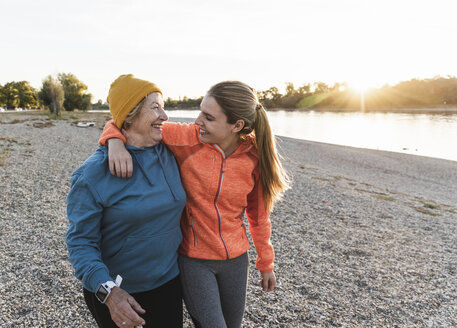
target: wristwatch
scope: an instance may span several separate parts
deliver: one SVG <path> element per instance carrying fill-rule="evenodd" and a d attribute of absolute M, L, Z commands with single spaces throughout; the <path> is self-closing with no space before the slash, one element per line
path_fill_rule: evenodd
<path fill-rule="evenodd" d="M 102 283 L 96 292 L 95 295 L 97 298 L 101 303 L 105 303 L 111 291 L 111 289 L 117 286 L 115 282 L 111 281 L 107 281 L 104 283 Z"/>

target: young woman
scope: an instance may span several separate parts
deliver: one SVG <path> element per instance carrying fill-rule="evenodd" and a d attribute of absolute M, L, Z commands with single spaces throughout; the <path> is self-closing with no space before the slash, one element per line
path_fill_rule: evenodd
<path fill-rule="evenodd" d="M 108 149 L 102 146 L 71 176 L 71 187 L 67 201 L 68 218 L 70 222 L 66 237 L 71 262 L 75 270 L 75 275 L 83 282 L 85 302 L 99 327 L 132 327 L 138 325 L 149 327 L 182 327 L 182 294 L 178 263 L 178 248 L 181 242 L 180 219 L 186 200 L 175 159 L 170 151 L 161 143 L 163 122 L 168 119 L 163 107 L 162 92 L 155 84 L 135 78 L 131 75 L 122 75 L 111 84 L 108 99 L 115 124 L 128 132 L 127 149 L 134 159 L 134 173 L 131 179 L 119 179 L 111 175 L 108 169 Z"/>
<path fill-rule="evenodd" d="M 273 271 L 274 251 L 270 242 L 271 226 L 269 215 L 275 201 L 288 186 L 288 181 L 279 159 L 265 109 L 259 102 L 255 90 L 242 82 L 228 81 L 216 84 L 208 91 L 201 104 L 201 112 L 194 124 L 184 124 L 170 123 L 164 124 L 162 141 L 174 154 L 179 166 L 183 185 L 187 195 L 186 207 L 181 222 L 183 237 L 179 250 L 179 262 L 185 304 L 197 327 L 240 327 L 245 306 L 248 265 L 247 251 L 250 247 L 242 217 L 247 216 L 250 231 L 257 253 L 256 266 L 262 274 L 261 285 L 265 292 L 274 290 L 276 279 Z M 109 152 L 111 173 L 124 177 L 130 176 L 132 170 L 130 155 L 124 149 L 125 139 L 114 124 L 108 123 L 100 140 L 103 145 L 109 138 Z"/>

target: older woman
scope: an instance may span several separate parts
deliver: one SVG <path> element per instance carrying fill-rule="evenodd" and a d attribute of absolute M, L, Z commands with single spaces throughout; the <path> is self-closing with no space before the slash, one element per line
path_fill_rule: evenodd
<path fill-rule="evenodd" d="M 162 91 L 154 84 L 128 75 L 122 75 L 111 84 L 108 99 L 114 122 L 121 131 L 128 131 L 126 146 L 133 159 L 134 173 L 131 179 L 118 179 L 110 174 L 107 148 L 102 146 L 72 174 L 70 192 L 68 196 L 67 209 L 70 223 L 66 237 L 71 262 L 75 270 L 76 277 L 82 281 L 86 304 L 100 327 L 130 327 L 138 325 L 165 327 L 182 327 L 182 297 L 177 259 L 177 250 L 181 241 L 180 219 L 186 200 L 177 165 L 172 153 L 160 142 L 162 138 L 162 123 L 168 119 L 163 107 Z"/>

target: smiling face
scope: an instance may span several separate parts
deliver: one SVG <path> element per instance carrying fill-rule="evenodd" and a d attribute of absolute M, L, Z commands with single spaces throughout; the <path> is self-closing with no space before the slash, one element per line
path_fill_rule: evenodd
<path fill-rule="evenodd" d="M 155 145 L 162 140 L 162 125 L 164 121 L 168 120 L 168 117 L 164 110 L 164 104 L 162 96 L 160 93 L 155 92 L 147 96 L 143 105 L 139 113 L 135 117 L 126 134 L 127 139 L 127 143 L 137 147 L 147 147 Z"/>
<path fill-rule="evenodd" d="M 231 150 L 234 146 L 238 144 L 239 138 L 239 132 L 245 123 L 239 121 L 234 124 L 229 124 L 227 121 L 227 117 L 220 106 L 213 97 L 207 95 L 204 98 L 200 106 L 201 111 L 195 122 L 200 128 L 200 141 L 207 143 L 216 144 L 222 148 L 226 153 Z"/>

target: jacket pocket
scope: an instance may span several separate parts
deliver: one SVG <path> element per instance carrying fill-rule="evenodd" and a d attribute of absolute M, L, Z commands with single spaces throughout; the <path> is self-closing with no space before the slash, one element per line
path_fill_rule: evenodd
<path fill-rule="evenodd" d="M 237 218 L 242 220 L 243 221 L 245 215 L 246 209 L 245 205 L 243 208 L 242 206 L 242 211 L 240 213 L 237 217 Z"/>
<path fill-rule="evenodd" d="M 246 227 L 244 223 L 244 222 L 241 223 L 243 230 L 243 239 L 247 239 L 247 234 Z"/>
<path fill-rule="evenodd" d="M 190 208 L 188 208 L 187 211 L 188 221 L 187 219 L 188 225 L 188 229 L 189 227 L 192 231 L 192 233 L 194 241 L 194 247 L 197 247 L 197 238 L 196 231 L 194 223 L 194 219 L 192 215 L 192 212 Z"/>
<path fill-rule="evenodd" d="M 129 236 L 121 249 L 116 255 L 103 260 L 109 269 L 110 273 L 114 276 L 120 274 L 124 280 L 123 284 L 127 287 L 132 284 L 138 285 L 145 284 L 158 280 L 173 268 L 177 262 L 177 250 L 182 239 L 180 227 L 159 234 L 143 236 Z"/>
<path fill-rule="evenodd" d="M 246 207 L 243 207 L 241 213 L 235 218 L 238 219 L 241 221 L 241 227 L 243 228 L 243 232 L 242 236 L 243 240 L 247 239 L 247 234 L 246 227 L 243 220 L 245 215 Z"/>

